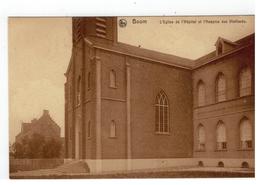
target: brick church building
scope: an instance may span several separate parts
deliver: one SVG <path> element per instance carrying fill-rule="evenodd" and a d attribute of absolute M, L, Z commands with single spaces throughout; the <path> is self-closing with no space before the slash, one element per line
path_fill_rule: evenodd
<path fill-rule="evenodd" d="M 254 35 L 250 35 L 235 42 L 220 38 L 215 42 L 216 50 L 196 60 L 192 60 L 128 45 L 117 41 L 117 18 L 93 17 L 91 18 L 73 18 L 73 43 L 72 56 L 66 72 L 65 95 L 65 127 L 66 159 L 82 159 L 87 161 L 91 168 L 102 170 L 147 168 L 186 165 L 223 166 L 254 166 Z"/>

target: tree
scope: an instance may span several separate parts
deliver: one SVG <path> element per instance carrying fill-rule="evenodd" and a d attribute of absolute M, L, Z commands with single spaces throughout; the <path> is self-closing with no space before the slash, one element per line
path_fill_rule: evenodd
<path fill-rule="evenodd" d="M 45 144 L 45 140 L 44 136 L 40 135 L 41 134 L 34 133 L 30 139 L 29 138 L 28 145 L 28 150 L 27 152 L 28 158 L 42 158 L 43 152 L 43 148 Z"/>
<path fill-rule="evenodd" d="M 62 144 L 60 140 L 52 138 L 51 139 L 47 139 L 43 136 L 39 134 L 35 133 L 30 137 L 24 137 L 21 143 L 17 142 L 14 143 L 12 147 L 13 149 L 13 156 L 16 158 L 27 158 L 31 159 L 38 158 L 56 158 L 60 157 L 60 153 L 62 148 Z"/>
<path fill-rule="evenodd" d="M 28 142 L 29 138 L 28 137 L 24 137 L 21 142 L 22 143 L 16 142 L 14 143 L 12 147 L 13 149 L 14 157 L 17 158 L 26 158 L 28 150 Z"/>
<path fill-rule="evenodd" d="M 9 154 L 10 158 L 14 157 L 14 148 L 12 144 L 10 142 L 9 145 Z"/>
<path fill-rule="evenodd" d="M 58 158 L 60 155 L 61 150 L 62 146 L 62 144 L 60 140 L 55 139 L 51 138 L 53 139 L 47 141 L 44 146 L 43 149 L 43 157 L 46 158 Z"/>

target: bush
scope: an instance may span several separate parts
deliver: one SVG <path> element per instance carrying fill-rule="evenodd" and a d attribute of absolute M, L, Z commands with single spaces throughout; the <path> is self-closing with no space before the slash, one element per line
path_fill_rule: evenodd
<path fill-rule="evenodd" d="M 43 136 L 35 133 L 30 137 L 24 137 L 21 143 L 18 142 L 14 143 L 12 147 L 12 151 L 14 158 L 27 158 L 31 159 L 40 158 L 56 158 L 60 157 L 60 153 L 62 148 L 62 144 L 60 140 L 52 138 L 51 139 L 47 139 Z"/>

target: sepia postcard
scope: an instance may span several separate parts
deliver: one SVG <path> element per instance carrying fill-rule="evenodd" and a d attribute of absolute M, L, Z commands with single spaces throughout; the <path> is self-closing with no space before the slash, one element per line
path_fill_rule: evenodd
<path fill-rule="evenodd" d="M 255 24 L 254 15 L 242 16 L 225 16 L 102 17 L 8 17 L 9 65 L 9 138 L 10 179 L 16 179 L 135 178 L 182 178 L 255 177 Z"/>

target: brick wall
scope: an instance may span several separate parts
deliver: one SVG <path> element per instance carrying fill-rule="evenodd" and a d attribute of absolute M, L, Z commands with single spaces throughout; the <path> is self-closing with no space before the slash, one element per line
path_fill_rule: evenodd
<path fill-rule="evenodd" d="M 134 58 L 129 59 L 131 67 L 131 103 L 132 145 L 133 158 L 163 158 L 186 157 L 192 157 L 192 98 L 191 71 L 160 64 L 152 63 Z M 155 133 L 155 103 L 156 97 L 160 90 L 163 90 L 167 96 L 169 101 L 169 125 L 170 131 L 169 135 L 160 135 Z"/>
<path fill-rule="evenodd" d="M 247 117 L 250 121 L 253 127 L 253 134 L 254 132 L 254 94 L 244 97 L 239 97 L 239 74 L 242 68 L 246 66 L 250 67 L 252 74 L 252 92 L 254 92 L 254 51 L 252 46 L 241 51 L 225 57 L 197 69 L 193 71 L 193 88 L 194 112 L 193 116 L 194 122 L 194 157 L 229 158 L 254 158 L 254 149 L 242 150 L 240 149 L 239 126 L 240 122 L 243 117 Z M 216 142 L 216 132 L 217 124 L 219 120 L 223 121 L 226 127 L 227 143 L 227 151 L 217 151 Z M 226 101 L 217 103 L 216 101 L 215 84 L 217 75 L 220 71 L 225 75 L 226 81 Z M 198 95 L 197 88 L 197 84 L 200 79 L 204 82 L 206 89 L 206 105 L 198 108 L 197 99 Z M 199 123 L 204 125 L 206 132 L 206 151 L 198 151 L 198 130 L 197 130 Z M 254 138 L 253 140 L 253 146 L 254 144 Z"/>

